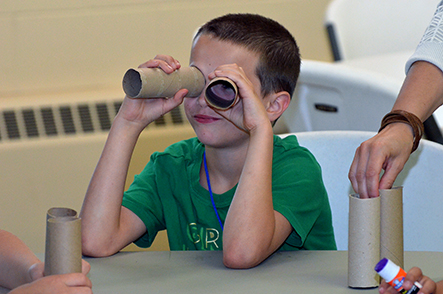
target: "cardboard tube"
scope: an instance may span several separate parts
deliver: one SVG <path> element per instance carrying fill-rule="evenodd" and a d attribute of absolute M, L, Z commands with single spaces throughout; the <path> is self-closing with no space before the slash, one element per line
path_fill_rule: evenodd
<path fill-rule="evenodd" d="M 54 208 L 50 208 L 47 212 L 47 219 L 51 218 L 64 217 L 75 217 L 77 216 L 77 212 L 74 210 L 69 208 L 55 207 Z"/>
<path fill-rule="evenodd" d="M 402 186 L 398 187 L 393 187 L 392 189 L 380 190 L 381 210 L 381 214 L 380 218 L 381 222 L 381 226 L 380 233 L 381 231 L 380 242 L 381 258 L 387 258 L 402 268 L 404 267 L 404 251 L 403 228 L 403 214 L 402 191 Z"/>
<path fill-rule="evenodd" d="M 374 270 L 374 266 L 380 259 L 380 197 L 363 199 L 360 199 L 356 193 L 349 196 L 349 226 L 348 249 L 348 286 L 352 288 L 370 288 L 379 286 L 379 278 L 377 274 Z"/>
<path fill-rule="evenodd" d="M 183 67 L 170 74 L 166 74 L 162 69 L 156 68 L 145 68 L 129 69 L 125 74 L 122 82 L 124 91 L 129 97 L 136 98 L 155 98 L 172 97 L 175 93 L 181 89 L 188 89 L 188 93 L 185 97 L 199 97 L 205 86 L 205 79 L 200 70 L 195 67 Z"/>
<path fill-rule="evenodd" d="M 67 208 L 52 208 L 47 212 L 46 229 L 45 264 L 45 268 L 44 271 L 46 276 L 52 275 L 72 273 L 81 273 L 82 269 L 81 224 L 81 219 L 76 216 L 77 214 L 74 210 Z"/>
<path fill-rule="evenodd" d="M 221 110 L 226 110 L 232 107 L 237 103 L 239 98 L 238 93 L 238 88 L 236 84 L 231 80 L 227 78 L 223 77 L 217 77 L 210 81 L 208 85 L 205 90 L 205 99 L 209 106 L 216 109 Z"/>

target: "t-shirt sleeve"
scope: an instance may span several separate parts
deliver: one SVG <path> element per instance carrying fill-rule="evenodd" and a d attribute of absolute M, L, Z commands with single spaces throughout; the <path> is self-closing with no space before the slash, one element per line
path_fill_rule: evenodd
<path fill-rule="evenodd" d="M 312 154 L 305 148 L 299 146 L 294 148 L 286 149 L 282 152 L 274 159 L 273 176 L 273 195 L 274 209 L 283 215 L 291 224 L 294 230 L 286 241 L 285 244 L 295 247 L 304 248 L 305 243 L 310 235 L 317 235 L 318 239 L 333 240 L 332 220 L 327 193 L 322 180 L 321 168 Z M 324 248 L 310 248 L 313 249 L 326 249 Z M 319 244 L 323 241 L 315 241 Z"/>
<path fill-rule="evenodd" d="M 161 199 L 158 192 L 156 177 L 159 175 L 156 172 L 156 154 L 154 153 L 145 168 L 140 174 L 135 176 L 134 180 L 127 191 L 124 193 L 122 205 L 130 210 L 142 220 L 146 227 L 147 232 L 133 243 L 140 247 L 150 247 L 158 231 L 165 229 L 164 219 Z"/>

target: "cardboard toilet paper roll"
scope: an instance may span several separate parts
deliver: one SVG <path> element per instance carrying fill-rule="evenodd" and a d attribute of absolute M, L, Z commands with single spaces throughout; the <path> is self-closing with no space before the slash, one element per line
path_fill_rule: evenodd
<path fill-rule="evenodd" d="M 158 68 L 145 68 L 129 69 L 125 74 L 122 82 L 124 91 L 129 97 L 136 98 L 149 98 L 172 97 L 175 93 L 181 89 L 188 89 L 188 93 L 185 97 L 199 97 L 205 86 L 205 78 L 198 68 L 190 66 L 192 67 L 183 67 L 170 74 L 167 74 L 162 70 Z"/>
<path fill-rule="evenodd" d="M 360 199 L 358 194 L 353 194 L 349 196 L 349 214 L 348 259 L 348 286 L 352 288 L 370 288 L 379 286 L 379 278 L 377 274 L 374 270 L 374 266 L 380 259 L 380 197 L 372 198 Z"/>
<path fill-rule="evenodd" d="M 73 210 L 68 208 L 52 208 L 47 212 L 46 227 L 45 265 L 44 271 L 46 276 L 53 275 L 80 272 L 82 271 L 81 223 L 81 219 L 77 217 L 77 213 Z"/>
<path fill-rule="evenodd" d="M 378 286 L 380 278 L 373 269 L 381 258 L 388 258 L 398 265 L 402 267 L 404 263 L 403 230 L 402 187 L 393 187 L 392 189 L 380 190 L 380 197 L 364 199 L 359 199 L 358 194 L 350 195 L 349 202 L 349 228 L 348 251 L 348 286 L 354 288 L 366 288 Z"/>
<path fill-rule="evenodd" d="M 224 77 L 218 77 L 211 80 L 208 84 L 205 90 L 205 97 L 206 101 L 210 107 L 220 110 L 226 110 L 232 107 L 239 101 L 238 88 L 234 82 L 228 78 Z"/>
<path fill-rule="evenodd" d="M 380 238 L 381 254 L 380 258 L 387 258 L 402 268 L 404 268 L 404 251 L 403 228 L 403 206 L 402 195 L 403 187 L 393 187 L 392 189 L 380 190 L 381 210 L 380 219 L 381 225 L 380 234 L 381 234 Z"/>

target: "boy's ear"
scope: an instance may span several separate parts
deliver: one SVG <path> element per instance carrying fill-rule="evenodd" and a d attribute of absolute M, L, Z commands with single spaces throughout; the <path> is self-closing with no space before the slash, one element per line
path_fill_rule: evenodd
<path fill-rule="evenodd" d="M 285 91 L 281 91 L 276 93 L 270 94 L 270 98 L 268 102 L 267 110 L 268 116 L 271 122 L 272 122 L 279 118 L 288 107 L 291 100 L 291 97 L 289 93 Z"/>

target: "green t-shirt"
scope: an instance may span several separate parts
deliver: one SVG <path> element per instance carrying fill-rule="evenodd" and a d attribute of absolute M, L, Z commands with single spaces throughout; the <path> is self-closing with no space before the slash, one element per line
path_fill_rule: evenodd
<path fill-rule="evenodd" d="M 199 184 L 200 169 L 203 158 L 204 146 L 196 137 L 170 145 L 165 151 L 152 154 L 151 159 L 142 172 L 135 177 L 134 181 L 124 195 L 122 205 L 134 212 L 146 225 L 147 233 L 134 242 L 141 247 L 150 247 L 158 231 L 166 229 L 171 250 L 221 250 L 223 234 L 208 191 Z M 274 135 L 273 172 L 272 187 L 274 209 L 287 218 L 294 230 L 279 250 L 335 250 L 336 246 L 333 232 L 330 208 L 327 193 L 324 186 L 319 165 L 313 156 L 306 148 L 300 147 L 295 136 L 289 136 L 283 139 Z M 223 223 L 237 186 L 222 194 L 213 194 L 214 202 Z"/>

